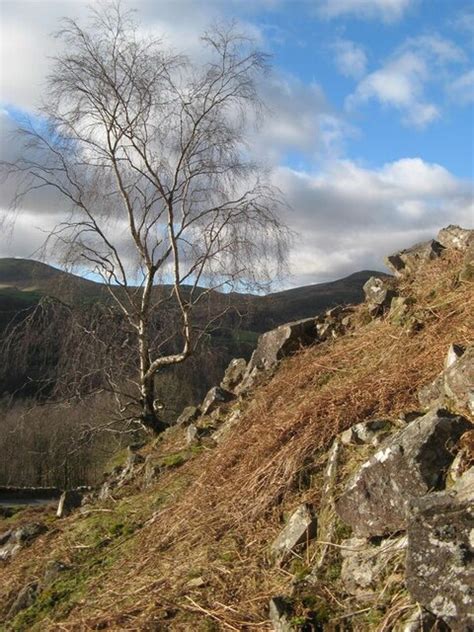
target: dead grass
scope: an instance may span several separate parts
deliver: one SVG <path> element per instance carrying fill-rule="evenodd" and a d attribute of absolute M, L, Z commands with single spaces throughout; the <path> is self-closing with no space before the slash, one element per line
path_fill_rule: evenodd
<path fill-rule="evenodd" d="M 72 630 L 110 629 L 115 630 L 267 630 L 266 608 L 271 595 L 288 593 L 293 574 L 284 569 L 273 569 L 267 559 L 268 544 L 276 536 L 285 515 L 303 500 L 320 506 L 320 487 L 309 484 L 321 461 L 321 455 L 339 432 L 364 419 L 378 417 L 394 418 L 399 412 L 417 409 L 416 391 L 435 377 L 441 369 L 449 343 L 467 344 L 474 339 L 474 293 L 471 285 L 454 281 L 461 257 L 453 252 L 425 267 L 414 283 L 405 283 L 400 290 L 414 297 L 413 313 L 424 325 L 417 331 L 396 327 L 387 320 L 370 323 L 336 341 L 315 346 L 283 362 L 278 372 L 247 404 L 241 423 L 219 447 L 202 453 L 179 468 L 179 474 L 194 481 L 134 536 L 133 547 L 96 582 L 90 585 L 85 602 L 74 607 L 62 623 L 51 624 L 51 629 Z M 189 575 L 202 572 L 205 585 L 202 589 L 188 589 Z"/>

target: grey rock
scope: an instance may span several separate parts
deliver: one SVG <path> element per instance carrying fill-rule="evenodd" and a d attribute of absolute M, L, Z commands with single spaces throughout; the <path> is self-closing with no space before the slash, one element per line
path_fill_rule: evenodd
<path fill-rule="evenodd" d="M 200 412 L 198 407 L 194 406 L 186 406 L 183 410 L 179 417 L 178 417 L 176 421 L 176 425 L 186 426 L 196 420 L 199 416 Z"/>
<path fill-rule="evenodd" d="M 398 326 L 402 326 L 408 324 L 412 322 L 410 318 L 410 309 L 413 301 L 410 298 L 398 296 L 393 298 L 392 299 L 389 312 L 388 317 L 391 323 Z"/>
<path fill-rule="evenodd" d="M 449 632 L 449 627 L 431 613 L 417 604 L 416 610 L 408 615 L 403 621 L 403 625 L 402 632 Z"/>
<path fill-rule="evenodd" d="M 371 601 L 379 595 L 380 587 L 391 573 L 396 565 L 403 559 L 408 539 L 404 536 L 392 539 L 383 539 L 377 545 L 363 538 L 352 538 L 342 541 L 341 555 L 342 559 L 341 576 L 345 589 L 360 602 Z"/>
<path fill-rule="evenodd" d="M 247 362 L 242 358 L 234 358 L 229 364 L 225 372 L 224 377 L 220 385 L 224 389 L 232 392 L 242 380 L 245 374 L 247 366 Z"/>
<path fill-rule="evenodd" d="M 463 355 L 465 351 L 465 347 L 454 343 L 452 343 L 449 348 L 445 360 L 445 370 L 449 368 Z"/>
<path fill-rule="evenodd" d="M 269 618 L 273 627 L 274 632 L 294 632 L 297 628 L 291 624 L 292 609 L 288 599 L 279 596 L 271 598 L 269 605 Z"/>
<path fill-rule="evenodd" d="M 445 362 L 446 367 L 434 381 L 418 391 L 418 400 L 424 408 L 449 404 L 454 404 L 457 408 L 466 409 L 474 415 L 474 344 L 464 350 L 461 346 L 452 344 L 449 349 Z"/>
<path fill-rule="evenodd" d="M 464 353 L 445 370 L 444 375 L 444 389 L 447 397 L 453 401 L 458 408 L 467 408 L 470 413 L 474 415 L 474 344 L 466 349 Z"/>
<path fill-rule="evenodd" d="M 59 519 L 69 514 L 72 510 L 81 506 L 82 501 L 83 497 L 83 493 L 77 490 L 66 490 L 60 497 L 56 514 Z"/>
<path fill-rule="evenodd" d="M 47 530 L 46 525 L 39 523 L 29 523 L 3 533 L 0 537 L 0 560 L 5 560 L 15 556 L 22 547 L 28 544 Z"/>
<path fill-rule="evenodd" d="M 215 386 L 208 391 L 200 408 L 203 415 L 208 415 L 220 405 L 231 401 L 235 398 L 234 394 L 218 386 Z"/>
<path fill-rule="evenodd" d="M 193 424 L 191 424 L 187 427 L 186 432 L 186 443 L 189 445 L 198 440 L 199 436 L 199 429 Z"/>
<path fill-rule="evenodd" d="M 211 435 L 213 440 L 218 444 L 222 442 L 235 426 L 239 423 L 241 418 L 241 414 L 239 410 L 235 410 L 237 411 L 233 411 L 223 424 Z"/>
<path fill-rule="evenodd" d="M 271 553 L 275 560 L 281 562 L 292 549 L 299 544 L 315 537 L 317 532 L 317 518 L 307 504 L 303 504 L 296 509 L 289 519 L 287 523 L 271 546 Z"/>
<path fill-rule="evenodd" d="M 410 248 L 391 255 L 385 258 L 386 265 L 394 272 L 396 276 L 402 276 L 405 274 L 413 273 L 417 271 L 421 265 L 440 256 L 444 248 L 440 243 L 434 240 L 420 243 Z"/>
<path fill-rule="evenodd" d="M 429 494 L 412 502 L 412 515 L 408 527 L 408 545 L 406 563 L 406 584 L 411 596 L 429 611 L 439 617 L 455 632 L 472 630 L 474 626 L 474 562 L 474 469 L 464 475 L 452 490 Z"/>
<path fill-rule="evenodd" d="M 443 481 L 443 476 L 454 457 L 451 449 L 463 433 L 471 427 L 470 422 L 460 416 L 455 416 L 443 410 L 436 410 L 416 419 L 392 438 L 367 461 L 360 468 L 336 503 L 335 508 L 339 517 L 353 528 L 355 535 L 365 537 L 376 536 L 398 531 L 406 527 L 411 499 L 422 496 L 433 489 L 439 489 Z"/>
<path fill-rule="evenodd" d="M 450 248 L 463 251 L 466 251 L 469 245 L 474 242 L 474 230 L 464 229 L 456 225 L 450 225 L 440 230 L 437 237 L 437 241 L 446 248 Z"/>
<path fill-rule="evenodd" d="M 393 430 L 393 426 L 391 422 L 387 420 L 369 420 L 371 421 L 362 422 L 354 425 L 340 435 L 341 443 L 345 445 L 356 444 L 371 444 L 375 446 L 380 444 L 381 441 Z"/>
<path fill-rule="evenodd" d="M 370 311 L 374 314 L 382 312 L 384 308 L 388 307 L 395 296 L 395 293 L 391 286 L 390 281 L 375 277 L 370 277 L 364 285 L 363 289 L 366 301 L 369 305 Z"/>
<path fill-rule="evenodd" d="M 21 611 L 31 606 L 34 602 L 38 594 L 39 590 L 39 584 L 36 582 L 32 582 L 21 589 L 11 606 L 7 616 L 8 619 L 11 619 Z"/>

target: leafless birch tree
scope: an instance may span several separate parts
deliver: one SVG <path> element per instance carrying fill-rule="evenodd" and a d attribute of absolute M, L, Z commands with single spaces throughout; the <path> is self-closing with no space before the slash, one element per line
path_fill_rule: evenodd
<path fill-rule="evenodd" d="M 155 433 L 163 429 L 156 407 L 155 376 L 163 367 L 182 362 L 192 353 L 202 332 L 195 332 L 192 319 L 200 303 L 214 290 L 261 288 L 280 271 L 285 256 L 288 232 L 277 216 L 281 200 L 257 165 L 249 158 L 248 135 L 262 111 L 256 87 L 266 68 L 266 57 L 233 27 L 215 27 L 203 36 L 202 57 L 197 61 L 167 50 L 160 41 L 143 35 L 130 13 L 124 13 L 118 4 L 92 12 L 87 27 L 67 18 L 58 34 L 65 51 L 55 60 L 40 116 L 23 129 L 25 156 L 6 169 L 21 182 L 16 204 L 43 188 L 54 189 L 64 205 L 63 219 L 47 239 L 56 254 L 61 250 L 64 260 L 100 276 L 107 287 L 113 303 L 132 333 L 137 362 L 135 381 L 141 407 L 135 418 Z M 165 305 L 172 304 L 175 324 L 179 324 L 179 348 L 172 352 L 152 343 L 152 319 L 168 312 Z M 128 402 L 121 401 L 124 411 Z"/>

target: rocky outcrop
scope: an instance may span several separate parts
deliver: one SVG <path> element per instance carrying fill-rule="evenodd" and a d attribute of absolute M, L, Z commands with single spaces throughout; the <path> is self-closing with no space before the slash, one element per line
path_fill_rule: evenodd
<path fill-rule="evenodd" d="M 433 489 L 440 489 L 444 474 L 454 457 L 450 449 L 465 431 L 471 428 L 471 424 L 461 416 L 455 416 L 443 410 L 436 410 L 416 419 L 394 437 L 368 461 L 364 463 L 336 503 L 336 511 L 342 520 L 351 526 L 357 536 L 367 537 L 383 535 L 406 528 L 411 500 L 424 495 Z"/>
<path fill-rule="evenodd" d="M 234 394 L 218 386 L 215 386 L 209 390 L 202 403 L 200 409 L 202 415 L 207 415 L 213 412 L 216 408 L 222 404 L 227 403 L 231 401 L 235 398 Z"/>
<path fill-rule="evenodd" d="M 450 225 L 440 230 L 437 236 L 437 241 L 445 248 L 449 248 L 459 250 L 465 252 L 474 241 L 474 230 L 462 228 L 456 225 Z"/>
<path fill-rule="evenodd" d="M 340 440 L 343 445 L 358 444 L 369 444 L 377 446 L 388 436 L 393 429 L 393 424 L 388 420 L 380 420 L 376 419 L 356 424 L 345 431 L 340 436 Z"/>
<path fill-rule="evenodd" d="M 195 406 L 186 406 L 183 410 L 179 417 L 178 417 L 176 421 L 176 425 L 187 426 L 198 418 L 200 413 L 199 408 Z"/>
<path fill-rule="evenodd" d="M 466 409 L 474 416 L 474 344 L 465 349 L 458 345 L 450 345 L 445 362 L 445 368 L 433 382 L 423 387 L 418 393 L 418 400 L 424 408 L 453 404 L 459 409 Z"/>
<path fill-rule="evenodd" d="M 385 258 L 385 263 L 394 273 L 397 276 L 416 273 L 420 266 L 428 261 L 438 258 L 444 250 L 444 246 L 437 241 L 433 240 L 429 240 L 415 245 L 412 247 L 393 254 Z"/>
<path fill-rule="evenodd" d="M 234 390 L 242 380 L 245 374 L 247 367 L 247 362 L 242 358 L 233 358 L 229 364 L 226 370 L 223 378 L 220 384 L 221 388 L 227 391 L 233 392 Z"/>
<path fill-rule="evenodd" d="M 414 501 L 412 505 L 412 516 L 408 528 L 408 546 L 406 564 L 406 584 L 413 598 L 444 621 L 455 631 L 468 631 L 474 628 L 474 555 L 474 468 L 461 478 L 453 489 L 427 495 Z"/>
<path fill-rule="evenodd" d="M 287 523 L 271 546 L 271 553 L 274 560 L 278 562 L 282 561 L 291 550 L 299 544 L 316 536 L 317 528 L 317 518 L 311 509 L 307 504 L 303 504 L 292 514 Z"/>
<path fill-rule="evenodd" d="M 372 315 L 377 315 L 383 312 L 384 309 L 389 307 L 396 294 L 392 287 L 389 280 L 376 277 L 372 277 L 364 284 L 363 289 L 365 296 L 365 300 L 368 306 L 369 312 Z"/>
<path fill-rule="evenodd" d="M 64 491 L 60 498 L 56 514 L 59 519 L 69 514 L 74 509 L 80 507 L 84 496 L 84 492 L 75 488 L 74 490 L 68 490 Z"/>
<path fill-rule="evenodd" d="M 342 559 L 341 576 L 345 589 L 360 602 L 373 601 L 378 595 L 380 591 L 380 585 L 387 579 L 385 574 L 389 573 L 395 558 L 403 558 L 407 544 L 406 535 L 390 539 L 383 539 L 377 543 L 373 543 L 363 538 L 349 538 L 341 542 L 341 553 Z"/>
<path fill-rule="evenodd" d="M 46 525 L 39 523 L 29 523 L 11 530 L 9 530 L 0 535 L 0 560 L 6 560 L 16 555 L 20 549 L 27 545 L 47 530 Z"/>

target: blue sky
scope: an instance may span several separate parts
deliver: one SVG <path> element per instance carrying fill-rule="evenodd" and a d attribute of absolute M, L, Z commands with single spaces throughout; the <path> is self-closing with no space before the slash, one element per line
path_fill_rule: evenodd
<path fill-rule="evenodd" d="M 466 0 L 200 0 L 124 0 L 124 5 L 134 8 L 145 30 L 162 36 L 165 43 L 198 58 L 201 53 L 199 36 L 211 21 L 234 19 L 271 55 L 273 71 L 260 87 L 270 112 L 252 143 L 255 155 L 269 166 L 274 181 L 286 195 L 289 211 L 285 218 L 298 233 L 290 260 L 292 275 L 284 282 L 289 286 L 330 280 L 363 268 L 383 269 L 383 256 L 397 249 L 434 236 L 439 228 L 452 222 L 474 227 L 473 192 L 474 10 Z M 17 149 L 8 139 L 20 111 L 34 115 L 49 65 L 48 57 L 58 51 L 50 35 L 63 15 L 85 19 L 88 3 L 81 0 L 0 0 L 0 155 L 10 160 Z M 30 201 L 17 221 L 11 238 L 0 243 L 0 256 L 30 256 L 43 240 L 42 229 L 50 229 L 62 211 L 54 200 L 44 196 Z M 0 214 L 6 214 L 11 190 L 5 186 L 0 199 Z"/>

